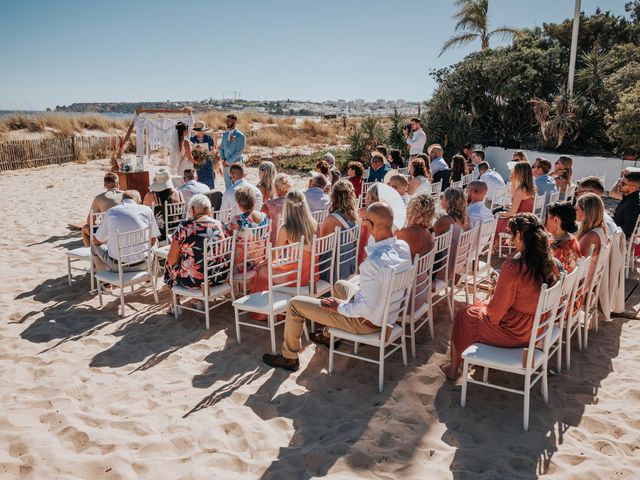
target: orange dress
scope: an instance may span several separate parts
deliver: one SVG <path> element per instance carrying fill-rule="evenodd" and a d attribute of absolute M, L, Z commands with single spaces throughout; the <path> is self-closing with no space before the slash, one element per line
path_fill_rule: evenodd
<path fill-rule="evenodd" d="M 517 213 L 522 213 L 526 212 L 530 213 L 533 212 L 534 202 L 534 197 L 530 197 L 520 202 Z M 497 225 L 496 232 L 499 233 L 504 233 L 502 232 L 510 233 L 508 226 L 509 218 L 500 218 Z M 496 235 L 496 240 L 498 239 L 498 235 Z"/>
<path fill-rule="evenodd" d="M 508 259 L 503 264 L 495 291 L 489 303 L 465 307 L 457 312 L 452 332 L 452 344 L 459 356 L 472 344 L 477 342 L 500 347 L 522 347 L 528 344 L 534 319 L 541 287 L 533 279 L 525 276 L 525 270 L 520 271 L 518 261 L 514 259 Z"/>
<path fill-rule="evenodd" d="M 569 273 L 575 269 L 577 261 L 582 255 L 578 241 L 572 234 L 569 239 L 559 241 L 555 241 L 551 244 L 554 257 L 559 260 L 566 272 Z"/>

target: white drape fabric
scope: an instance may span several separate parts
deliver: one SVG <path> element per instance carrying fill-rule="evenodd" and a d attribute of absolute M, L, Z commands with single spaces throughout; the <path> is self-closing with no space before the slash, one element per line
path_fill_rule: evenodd
<path fill-rule="evenodd" d="M 175 126 L 180 121 L 188 125 L 190 132 L 195 121 L 193 115 L 175 114 L 154 114 L 146 115 L 142 113 L 135 118 L 134 123 L 136 134 L 136 155 L 142 158 L 150 156 L 150 150 L 164 147 L 169 150 L 169 157 L 170 168 L 175 172 L 180 162 L 177 134 Z"/>
<path fill-rule="evenodd" d="M 612 237 L 612 242 L 609 260 L 606 265 L 599 293 L 599 300 L 601 308 L 606 320 L 611 320 L 611 312 L 619 313 L 625 311 L 625 257 L 626 239 L 622 231 L 615 233 Z"/>

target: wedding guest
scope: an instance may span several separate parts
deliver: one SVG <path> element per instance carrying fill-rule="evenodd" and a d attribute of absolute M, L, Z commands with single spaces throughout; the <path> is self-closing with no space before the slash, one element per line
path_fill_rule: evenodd
<path fill-rule="evenodd" d="M 554 257 L 560 261 L 565 271 L 570 272 L 575 268 L 577 260 L 582 256 L 580 246 L 574 234 L 578 230 L 578 226 L 576 222 L 576 211 L 570 202 L 556 202 L 549 204 L 547 210 L 546 225 L 546 229 L 552 236 L 552 241 L 551 246 Z"/>
<path fill-rule="evenodd" d="M 487 185 L 487 189 L 486 198 L 490 200 L 494 200 L 495 193 L 498 188 L 505 187 L 506 185 L 502 177 L 495 171 L 490 169 L 490 166 L 488 162 L 480 162 L 477 166 L 479 174 L 478 180 L 482 181 Z"/>
<path fill-rule="evenodd" d="M 516 163 L 520 162 L 524 162 L 529 163 L 528 160 L 527 155 L 522 151 L 518 150 L 513 152 L 512 157 L 512 162 L 516 162 Z"/>
<path fill-rule="evenodd" d="M 259 180 L 257 187 L 262 194 L 263 202 L 266 202 L 274 196 L 274 179 L 277 173 L 274 163 L 270 161 L 264 161 L 260 163 L 258 170 Z"/>
<path fill-rule="evenodd" d="M 429 180 L 427 176 L 427 168 L 425 162 L 422 158 L 412 158 L 409 163 L 409 172 L 410 178 L 407 191 L 408 195 L 413 195 L 424 185 L 429 185 Z"/>
<path fill-rule="evenodd" d="M 472 227 L 479 223 L 493 222 L 494 218 L 492 212 L 485 206 L 485 197 L 488 189 L 487 184 L 479 180 L 477 180 L 469 183 L 466 189 L 466 195 L 468 206 L 467 208 L 468 224 Z"/>
<path fill-rule="evenodd" d="M 231 186 L 226 189 L 223 195 L 220 210 L 232 209 L 232 216 L 238 216 L 241 212 L 236 202 L 235 191 L 238 189 L 245 186 L 249 187 L 254 192 L 255 200 L 255 208 L 259 210 L 262 206 L 263 202 L 262 194 L 258 188 L 248 182 L 245 178 L 245 168 L 242 162 L 235 162 L 229 168 L 229 174 L 232 182 Z"/>
<path fill-rule="evenodd" d="M 406 139 L 406 143 L 409 149 L 410 158 L 423 153 L 427 138 L 426 134 L 422 128 L 420 119 L 414 116 L 410 121 L 410 128 L 403 131 Z"/>
<path fill-rule="evenodd" d="M 577 186 L 575 194 L 576 198 L 577 199 L 586 193 L 592 193 L 601 198 L 604 194 L 604 186 L 601 179 L 595 176 L 589 176 L 581 179 L 577 182 Z M 604 220 L 607 234 L 609 239 L 612 239 L 613 235 L 620 230 L 614 220 L 605 209 L 604 214 Z"/>
<path fill-rule="evenodd" d="M 361 162 L 353 161 L 355 162 L 349 162 L 347 169 L 347 173 L 349 182 L 353 185 L 354 191 L 357 198 L 361 195 L 362 191 L 364 168 Z"/>
<path fill-rule="evenodd" d="M 626 172 L 618 181 L 612 192 L 613 197 L 622 197 L 614 212 L 613 218 L 616 225 L 620 227 L 624 233 L 627 239 L 631 238 L 640 213 L 640 172 Z"/>
<path fill-rule="evenodd" d="M 316 164 L 314 171 L 317 173 L 324 175 L 327 181 L 327 186 L 325 187 L 325 191 L 328 192 L 332 183 L 332 179 L 331 170 L 329 164 L 324 160 L 319 160 Z"/>
<path fill-rule="evenodd" d="M 184 183 L 177 189 L 182 195 L 185 202 L 188 203 L 193 196 L 200 193 L 204 194 L 210 191 L 210 188 L 205 184 L 198 181 L 199 179 L 197 175 L 196 170 L 188 169 L 183 172 L 183 179 Z"/>
<path fill-rule="evenodd" d="M 405 167 L 405 162 L 401 155 L 400 150 L 396 149 L 391 149 L 387 158 L 389 163 L 392 169 L 397 169 Z"/>
<path fill-rule="evenodd" d="M 241 163 L 244 161 L 243 153 L 245 145 L 245 135 L 236 128 L 237 118 L 236 114 L 229 114 L 226 118 L 226 123 L 227 131 L 223 132 L 220 148 L 220 157 L 223 163 L 225 184 L 226 189 L 232 188 L 233 184 L 229 169 L 232 164 Z"/>
<path fill-rule="evenodd" d="M 467 202 L 463 191 L 460 189 L 449 187 L 444 193 L 441 198 L 441 207 L 446 213 L 435 222 L 433 229 L 434 235 L 440 235 L 451 230 L 452 234 L 451 246 L 449 254 L 449 276 L 453 276 L 453 270 L 456 253 L 458 248 L 460 235 L 466 228 L 466 212 Z M 440 278 L 444 281 L 444 268 L 440 273 Z"/>
<path fill-rule="evenodd" d="M 304 193 L 305 197 L 311 212 L 323 211 L 328 209 L 330 202 L 329 196 L 326 192 L 328 181 L 324 175 L 316 172 L 313 172 L 310 180 L 309 181 L 308 189 Z"/>
<path fill-rule="evenodd" d="M 196 134 L 192 135 L 190 139 L 191 143 L 195 146 L 204 146 L 207 151 L 211 152 L 211 156 L 203 163 L 196 166 L 197 177 L 201 183 L 203 183 L 209 187 L 208 190 L 211 190 L 215 188 L 215 174 L 214 165 L 211 157 L 215 157 L 217 148 L 215 138 L 207 134 L 212 129 L 207 127 L 205 121 L 196 121 L 191 132 Z"/>
<path fill-rule="evenodd" d="M 144 196 L 143 204 L 151 207 L 158 226 L 160 231 L 158 241 L 162 242 L 167 239 L 167 226 L 165 223 L 165 207 L 166 203 L 173 204 L 185 201 L 181 192 L 173 187 L 170 171 L 166 168 L 160 167 L 154 176 L 152 184 L 149 187 L 149 192 Z"/>
<path fill-rule="evenodd" d="M 283 212 L 285 202 L 285 198 L 288 192 L 293 188 L 290 175 L 280 173 L 275 176 L 274 183 L 276 196 L 266 201 L 262 206 L 261 211 L 266 214 L 269 218 L 272 226 L 270 242 L 275 245 L 279 227 Z"/>
<path fill-rule="evenodd" d="M 327 152 L 323 155 L 322 159 L 328 163 L 330 168 L 331 184 L 333 185 L 337 180 L 341 178 L 342 175 L 340 171 L 337 167 L 335 157 L 331 152 Z"/>
<path fill-rule="evenodd" d="M 553 177 L 556 177 L 562 174 L 566 176 L 569 183 L 570 184 L 572 180 L 572 169 L 573 161 L 572 157 L 567 156 L 559 156 L 555 163 L 554 167 L 554 171 L 549 174 Z"/>
<path fill-rule="evenodd" d="M 534 201 L 536 193 L 536 189 L 533 177 L 531 166 L 525 162 L 517 162 L 510 174 L 512 203 L 510 209 L 506 212 L 501 212 L 497 227 L 496 232 L 508 232 L 509 228 L 508 218 L 515 216 L 518 213 L 529 212 L 533 212 Z M 495 242 L 500 241 L 497 234 Z"/>
<path fill-rule="evenodd" d="M 513 236 L 513 243 L 518 254 L 515 258 L 506 259 L 502 265 L 496 288 L 490 300 L 485 304 L 469 306 L 457 311 L 451 337 L 450 363 L 441 367 L 447 378 L 452 381 L 457 378 L 462 361 L 461 355 L 467 347 L 476 342 L 501 347 L 515 348 L 528 345 L 542 285 L 553 286 L 559 277 L 558 269 L 553 259 L 546 234 L 537 217 L 530 213 L 521 213 L 509 220 L 509 230 Z"/>
<path fill-rule="evenodd" d="M 577 238 L 579 242 L 582 256 L 587 257 L 590 253 L 592 256 L 592 260 L 587 278 L 587 284 L 590 284 L 599 257 L 608 242 L 604 220 L 604 214 L 605 210 L 603 200 L 596 195 L 591 193 L 587 193 L 580 196 L 576 203 L 576 217 L 580 225 L 578 232 Z"/>
<path fill-rule="evenodd" d="M 409 203 L 411 197 L 408 193 L 409 182 L 405 176 L 400 174 L 394 174 L 389 180 L 389 185 L 401 195 L 406 207 Z"/>
<path fill-rule="evenodd" d="M 369 172 L 369 177 L 367 178 L 367 182 L 383 182 L 386 174 L 392 169 L 385 161 L 385 157 L 380 153 L 376 151 L 372 154 L 371 159 L 371 166 Z"/>
<path fill-rule="evenodd" d="M 395 238 L 392 231 L 393 221 L 393 212 L 388 205 L 377 202 L 367 207 L 365 222 L 369 225 L 374 242 L 367 247 L 368 257 L 361 265 L 359 285 L 340 279 L 334 286 L 335 297 L 319 299 L 303 296 L 297 296 L 290 300 L 286 316 L 282 352 L 278 354 L 263 354 L 263 360 L 267 365 L 292 371 L 297 371 L 299 367 L 298 353 L 301 349 L 301 338 L 304 324 L 306 320 L 330 327 L 334 326 L 357 334 L 368 334 L 379 333 L 381 328 L 389 328 L 383 324 L 384 302 L 380 301 L 388 287 L 392 274 L 411 268 L 410 250 L 406 242 Z M 327 346 L 330 340 L 325 332 L 314 333 L 309 336 L 316 343 Z M 395 323 L 395 317 L 388 320 Z"/>
<path fill-rule="evenodd" d="M 472 175 L 471 180 L 479 180 L 481 174 L 479 169 L 479 165 L 485 161 L 485 152 L 481 150 L 474 150 L 471 154 L 471 162 L 474 166 L 471 173 Z"/>
<path fill-rule="evenodd" d="M 560 193 L 559 198 L 560 201 L 564 201 L 566 198 L 567 189 L 570 185 L 568 178 L 568 174 L 564 173 L 561 173 L 554 177 L 555 183 L 559 193 Z"/>
<path fill-rule="evenodd" d="M 451 181 L 456 182 L 462 180 L 464 176 L 468 174 L 467 166 L 465 158 L 461 155 L 455 155 L 452 157 L 451 176 Z"/>
<path fill-rule="evenodd" d="M 123 191 L 119 189 L 119 179 L 116 173 L 108 172 L 104 175 L 103 184 L 106 191 L 99 194 L 94 198 L 91 204 L 90 212 L 96 213 L 102 213 L 117 205 L 121 204 Z M 89 227 L 90 229 L 90 213 L 87 216 L 86 223 L 82 228 L 83 242 L 85 246 L 89 246 L 90 236 Z"/>
<path fill-rule="evenodd" d="M 430 168 L 433 184 L 442 181 L 442 191 L 446 190 L 450 184 L 451 170 L 443 157 L 444 151 L 440 144 L 432 144 L 428 149 L 428 153 L 430 160 Z"/>
<path fill-rule="evenodd" d="M 545 195 L 545 198 L 548 200 L 550 194 L 556 193 L 558 190 L 555 182 L 549 175 L 551 168 L 551 162 L 545 158 L 537 157 L 532 166 L 532 172 L 535 180 L 537 195 Z"/>
<path fill-rule="evenodd" d="M 434 242 L 430 230 L 432 227 L 435 214 L 435 200 L 431 195 L 425 194 L 418 194 L 411 198 L 407 211 L 407 225 L 395 233 L 397 238 L 406 242 L 409 246 L 412 260 L 417 253 L 421 257 L 433 249 Z"/>

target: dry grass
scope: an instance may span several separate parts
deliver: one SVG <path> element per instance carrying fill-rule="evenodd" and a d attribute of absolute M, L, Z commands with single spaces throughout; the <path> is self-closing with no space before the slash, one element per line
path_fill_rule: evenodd
<path fill-rule="evenodd" d="M 30 132 L 49 132 L 60 135 L 69 136 L 87 130 L 95 130 L 105 132 L 109 132 L 115 130 L 123 130 L 128 127 L 130 120 L 126 119 L 115 119 L 105 116 L 97 114 L 77 115 L 64 115 L 51 113 L 33 115 L 17 114 L 6 116 L 0 120 L 0 132 L 6 132 L 18 130 L 26 130 Z"/>

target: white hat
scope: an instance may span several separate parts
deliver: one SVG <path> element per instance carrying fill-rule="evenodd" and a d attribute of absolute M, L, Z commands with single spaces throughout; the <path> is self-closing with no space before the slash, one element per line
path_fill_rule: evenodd
<path fill-rule="evenodd" d="M 158 192 L 173 188 L 173 185 L 170 172 L 167 168 L 160 167 L 154 176 L 153 181 L 149 187 L 149 191 Z"/>
<path fill-rule="evenodd" d="M 327 161 L 331 167 L 333 167 L 335 163 L 335 157 L 332 153 L 328 152 L 323 155 L 322 159 Z"/>

